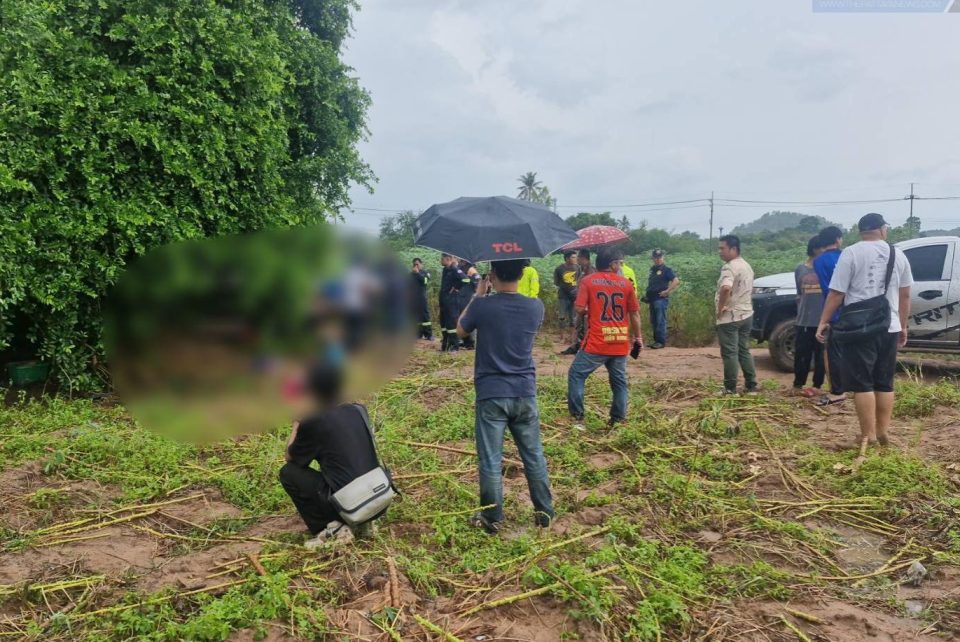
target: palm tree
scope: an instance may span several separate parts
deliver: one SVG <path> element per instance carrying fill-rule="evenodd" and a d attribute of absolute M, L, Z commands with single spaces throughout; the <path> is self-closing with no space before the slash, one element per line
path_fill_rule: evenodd
<path fill-rule="evenodd" d="M 518 188 L 518 198 L 522 200 L 535 201 L 538 196 L 542 187 L 541 182 L 537 180 L 535 172 L 527 172 L 518 179 L 522 186 Z"/>

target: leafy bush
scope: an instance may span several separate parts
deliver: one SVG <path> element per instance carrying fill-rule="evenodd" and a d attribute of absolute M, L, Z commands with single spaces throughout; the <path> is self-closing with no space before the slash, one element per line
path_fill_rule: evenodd
<path fill-rule="evenodd" d="M 357 151 L 369 98 L 340 60 L 340 45 L 349 28 L 352 0 L 63 0 L 55 2 L 8 0 L 0 5 L 0 324 L 0 348 L 24 347 L 50 361 L 61 381 L 73 390 L 98 387 L 95 365 L 100 354 L 100 300 L 128 261 L 151 248 L 175 240 L 319 223 L 348 202 L 348 184 L 373 178 Z"/>

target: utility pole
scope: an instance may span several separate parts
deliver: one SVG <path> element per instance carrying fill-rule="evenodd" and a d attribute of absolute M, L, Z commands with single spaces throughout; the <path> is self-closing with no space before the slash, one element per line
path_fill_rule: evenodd
<path fill-rule="evenodd" d="M 710 209 L 710 218 L 709 222 L 710 230 L 709 237 L 712 242 L 713 236 L 714 212 L 714 191 L 711 191 L 711 195 L 709 203 Z M 722 234 L 722 227 L 721 229 L 721 236 Z"/>
<path fill-rule="evenodd" d="M 910 202 L 910 218 L 914 217 L 913 216 L 913 206 L 915 198 L 914 191 L 914 184 L 912 181 L 910 184 L 910 194 L 909 198 Z"/>
<path fill-rule="evenodd" d="M 723 226 L 720 226 L 719 229 L 719 234 L 722 238 L 723 234 Z"/>

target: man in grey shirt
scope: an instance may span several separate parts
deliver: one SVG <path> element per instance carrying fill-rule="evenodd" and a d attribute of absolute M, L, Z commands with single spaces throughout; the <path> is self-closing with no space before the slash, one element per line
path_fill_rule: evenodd
<path fill-rule="evenodd" d="M 821 253 L 819 234 L 808 240 L 807 253 L 807 260 L 795 268 L 795 279 L 797 291 L 798 314 L 795 323 L 795 338 L 794 389 L 810 397 L 815 396 L 824 383 L 825 371 L 823 348 L 815 337 L 823 305 L 823 300 L 819 279 L 813 267 L 813 260 Z M 805 388 L 812 362 L 814 369 L 812 388 Z"/>

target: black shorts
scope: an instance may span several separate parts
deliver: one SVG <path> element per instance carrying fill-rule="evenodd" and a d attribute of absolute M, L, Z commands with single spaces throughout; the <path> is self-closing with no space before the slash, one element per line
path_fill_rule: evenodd
<path fill-rule="evenodd" d="M 842 379 L 844 391 L 856 393 L 875 392 L 893 392 L 894 380 L 897 364 L 898 332 L 885 332 L 871 338 L 842 344 Z"/>

